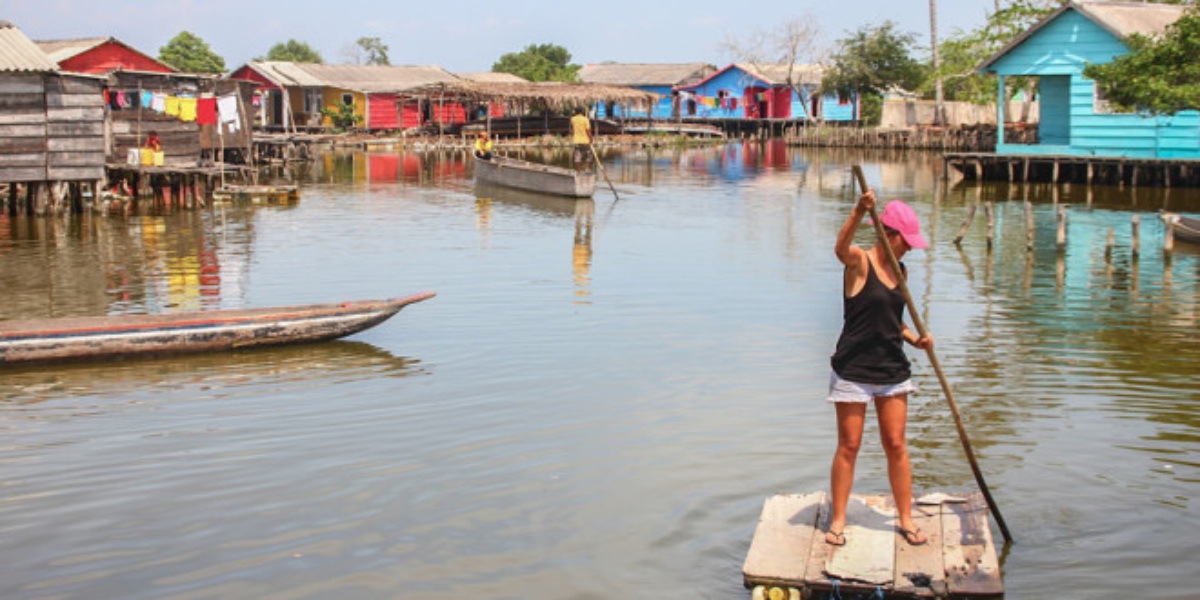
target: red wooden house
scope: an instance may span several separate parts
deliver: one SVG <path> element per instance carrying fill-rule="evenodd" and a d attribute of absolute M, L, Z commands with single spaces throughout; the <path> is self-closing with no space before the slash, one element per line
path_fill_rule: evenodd
<path fill-rule="evenodd" d="M 65 72 L 92 74 L 105 74 L 120 70 L 156 73 L 178 73 L 178 70 L 112 37 L 100 37 L 68 40 L 40 41 L 34 42 Z"/>

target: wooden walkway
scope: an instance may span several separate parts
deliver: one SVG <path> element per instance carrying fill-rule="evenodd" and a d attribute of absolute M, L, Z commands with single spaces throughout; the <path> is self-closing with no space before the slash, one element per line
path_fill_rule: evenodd
<path fill-rule="evenodd" d="M 918 499 L 913 516 L 929 540 L 921 546 L 911 546 L 896 531 L 895 509 L 889 496 L 852 496 L 849 504 L 845 546 L 835 547 L 824 542 L 829 519 L 829 499 L 824 491 L 801 495 L 777 495 L 767 499 L 743 568 L 744 586 L 754 589 L 753 598 L 792 599 L 863 594 L 894 598 L 1003 598 L 1004 592 L 1001 571 L 990 528 L 986 501 L 980 492 L 953 496 L 935 493 Z"/>

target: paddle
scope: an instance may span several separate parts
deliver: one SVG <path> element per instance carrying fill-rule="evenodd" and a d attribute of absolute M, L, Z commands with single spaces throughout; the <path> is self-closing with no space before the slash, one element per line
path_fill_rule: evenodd
<path fill-rule="evenodd" d="M 592 144 L 589 142 L 588 146 L 595 161 L 605 180 L 608 184 L 616 199 L 619 201 L 619 196 L 607 174 L 605 169 Z"/>
<path fill-rule="evenodd" d="M 987 486 L 975 457 L 949 384 L 941 368 L 933 348 L 929 347 L 926 351 L 929 360 L 935 371 L 952 413 L 959 437 L 978 485 L 986 500 L 990 510 L 995 517 L 1006 543 L 1012 543 L 1012 537 L 1002 516 Z M 904 296 L 911 319 L 920 337 L 927 335 L 927 331 L 919 315 L 914 301 L 909 291 L 904 277 L 899 276 L 902 272 L 874 207 L 869 210 L 880 244 L 884 247 L 893 271 L 897 276 L 900 288 Z M 869 189 L 860 166 L 854 164 L 852 171 L 864 193 Z"/>

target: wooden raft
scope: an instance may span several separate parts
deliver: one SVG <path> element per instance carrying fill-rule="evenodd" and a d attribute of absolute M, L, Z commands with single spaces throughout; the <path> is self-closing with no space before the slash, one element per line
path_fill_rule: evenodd
<path fill-rule="evenodd" d="M 830 518 L 830 501 L 825 491 L 801 495 L 777 495 L 766 499 L 743 569 L 745 587 L 781 588 L 767 597 L 789 597 L 788 587 L 807 599 L 822 593 L 838 592 L 848 594 L 881 592 L 887 598 L 1003 598 L 1004 592 L 1000 566 L 990 530 L 987 503 L 980 492 L 957 495 L 933 494 L 916 499 L 913 518 L 929 540 L 921 546 L 910 546 L 896 530 L 896 512 L 890 496 L 852 496 L 848 508 L 845 546 L 834 547 L 823 540 Z"/>

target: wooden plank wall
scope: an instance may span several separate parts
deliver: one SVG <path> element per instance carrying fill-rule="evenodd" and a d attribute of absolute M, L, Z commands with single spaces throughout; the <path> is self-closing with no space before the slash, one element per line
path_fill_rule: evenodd
<path fill-rule="evenodd" d="M 0 76 L 0 182 L 16 183 L 66 181 L 96 181 L 104 178 L 104 114 L 101 82 L 95 79 L 61 74 L 24 74 Z"/>
<path fill-rule="evenodd" d="M 45 84 L 42 74 L 0 75 L 0 182 L 40 182 L 46 180 L 47 126 Z"/>
<path fill-rule="evenodd" d="M 104 113 L 102 83 L 97 79 L 64 76 L 47 76 L 45 90 L 47 141 L 46 181 L 99 181 L 105 177 L 105 156 Z"/>

